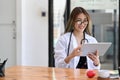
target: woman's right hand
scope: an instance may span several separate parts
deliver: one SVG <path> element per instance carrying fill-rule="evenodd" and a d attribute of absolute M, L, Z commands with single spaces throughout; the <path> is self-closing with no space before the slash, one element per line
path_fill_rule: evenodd
<path fill-rule="evenodd" d="M 82 52 L 81 50 L 81 46 L 80 45 L 76 48 L 75 48 L 71 54 L 71 56 L 75 57 L 76 56 L 80 56 Z"/>
<path fill-rule="evenodd" d="M 69 63 L 71 59 L 75 57 L 76 56 L 80 56 L 82 52 L 81 51 L 81 46 L 79 46 L 73 50 L 71 54 L 68 54 L 70 55 L 66 57 L 64 61 L 67 63 Z"/>

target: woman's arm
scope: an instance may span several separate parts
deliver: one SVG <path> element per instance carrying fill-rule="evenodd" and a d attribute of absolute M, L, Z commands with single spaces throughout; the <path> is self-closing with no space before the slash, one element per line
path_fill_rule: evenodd
<path fill-rule="evenodd" d="M 101 63 L 100 62 L 98 54 L 99 54 L 98 51 L 98 50 L 94 53 L 92 53 L 88 54 L 88 57 L 92 60 L 94 65 L 97 66 Z"/>
<path fill-rule="evenodd" d="M 73 49 L 72 53 L 70 54 L 68 54 L 70 55 L 66 57 L 64 61 L 68 64 L 71 60 L 73 58 L 76 56 L 80 56 L 82 52 L 81 52 L 80 48 L 81 50 L 81 46 L 76 47 L 78 48 Z"/>
<path fill-rule="evenodd" d="M 69 64 L 74 57 L 80 55 L 81 53 L 81 49 L 80 51 L 81 46 L 76 47 L 78 48 L 73 49 L 72 53 L 70 53 L 67 57 L 67 40 L 63 37 L 61 37 L 58 41 L 55 48 L 55 56 L 54 54 L 55 61 L 55 65 L 56 67 L 69 68 L 67 67 L 71 64 Z"/>

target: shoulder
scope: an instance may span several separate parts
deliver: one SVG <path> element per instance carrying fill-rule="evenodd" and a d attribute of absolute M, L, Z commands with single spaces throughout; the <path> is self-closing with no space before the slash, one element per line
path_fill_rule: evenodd
<path fill-rule="evenodd" d="M 70 36 L 70 32 L 66 33 L 60 36 L 59 39 L 62 40 L 60 39 L 64 40 L 67 40 Z"/>
<path fill-rule="evenodd" d="M 87 40 L 91 43 L 97 43 L 97 42 L 96 38 L 90 35 L 86 34 L 85 35 Z"/>
<path fill-rule="evenodd" d="M 70 36 L 70 32 L 63 34 L 58 38 L 56 46 L 58 44 L 60 44 L 64 45 L 68 44 L 68 43 Z"/>

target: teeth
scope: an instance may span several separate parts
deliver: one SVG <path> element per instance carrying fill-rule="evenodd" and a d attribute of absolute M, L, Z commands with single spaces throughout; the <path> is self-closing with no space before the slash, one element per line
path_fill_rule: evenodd
<path fill-rule="evenodd" d="M 81 27 L 81 29 L 85 27 L 79 26 L 80 29 Z"/>

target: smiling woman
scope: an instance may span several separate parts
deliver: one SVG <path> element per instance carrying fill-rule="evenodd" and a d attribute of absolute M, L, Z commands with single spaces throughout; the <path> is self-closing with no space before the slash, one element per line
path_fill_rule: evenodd
<path fill-rule="evenodd" d="M 75 7 L 72 11 L 68 20 L 65 32 L 64 34 L 60 36 L 56 44 L 55 49 L 55 56 L 54 54 L 55 60 L 55 67 L 68 68 L 74 68 L 95 69 L 100 69 L 100 64 L 98 55 L 98 51 L 94 51 L 96 52 L 93 54 L 90 53 L 89 55 L 85 56 L 81 56 L 82 54 L 81 48 L 83 44 L 88 42 L 91 43 L 97 43 L 97 40 L 93 37 L 90 35 L 89 26 L 90 28 L 90 22 L 91 20 L 89 15 L 85 9 L 81 7 Z M 81 24 L 77 24 L 79 23 L 77 21 L 81 22 Z"/>

